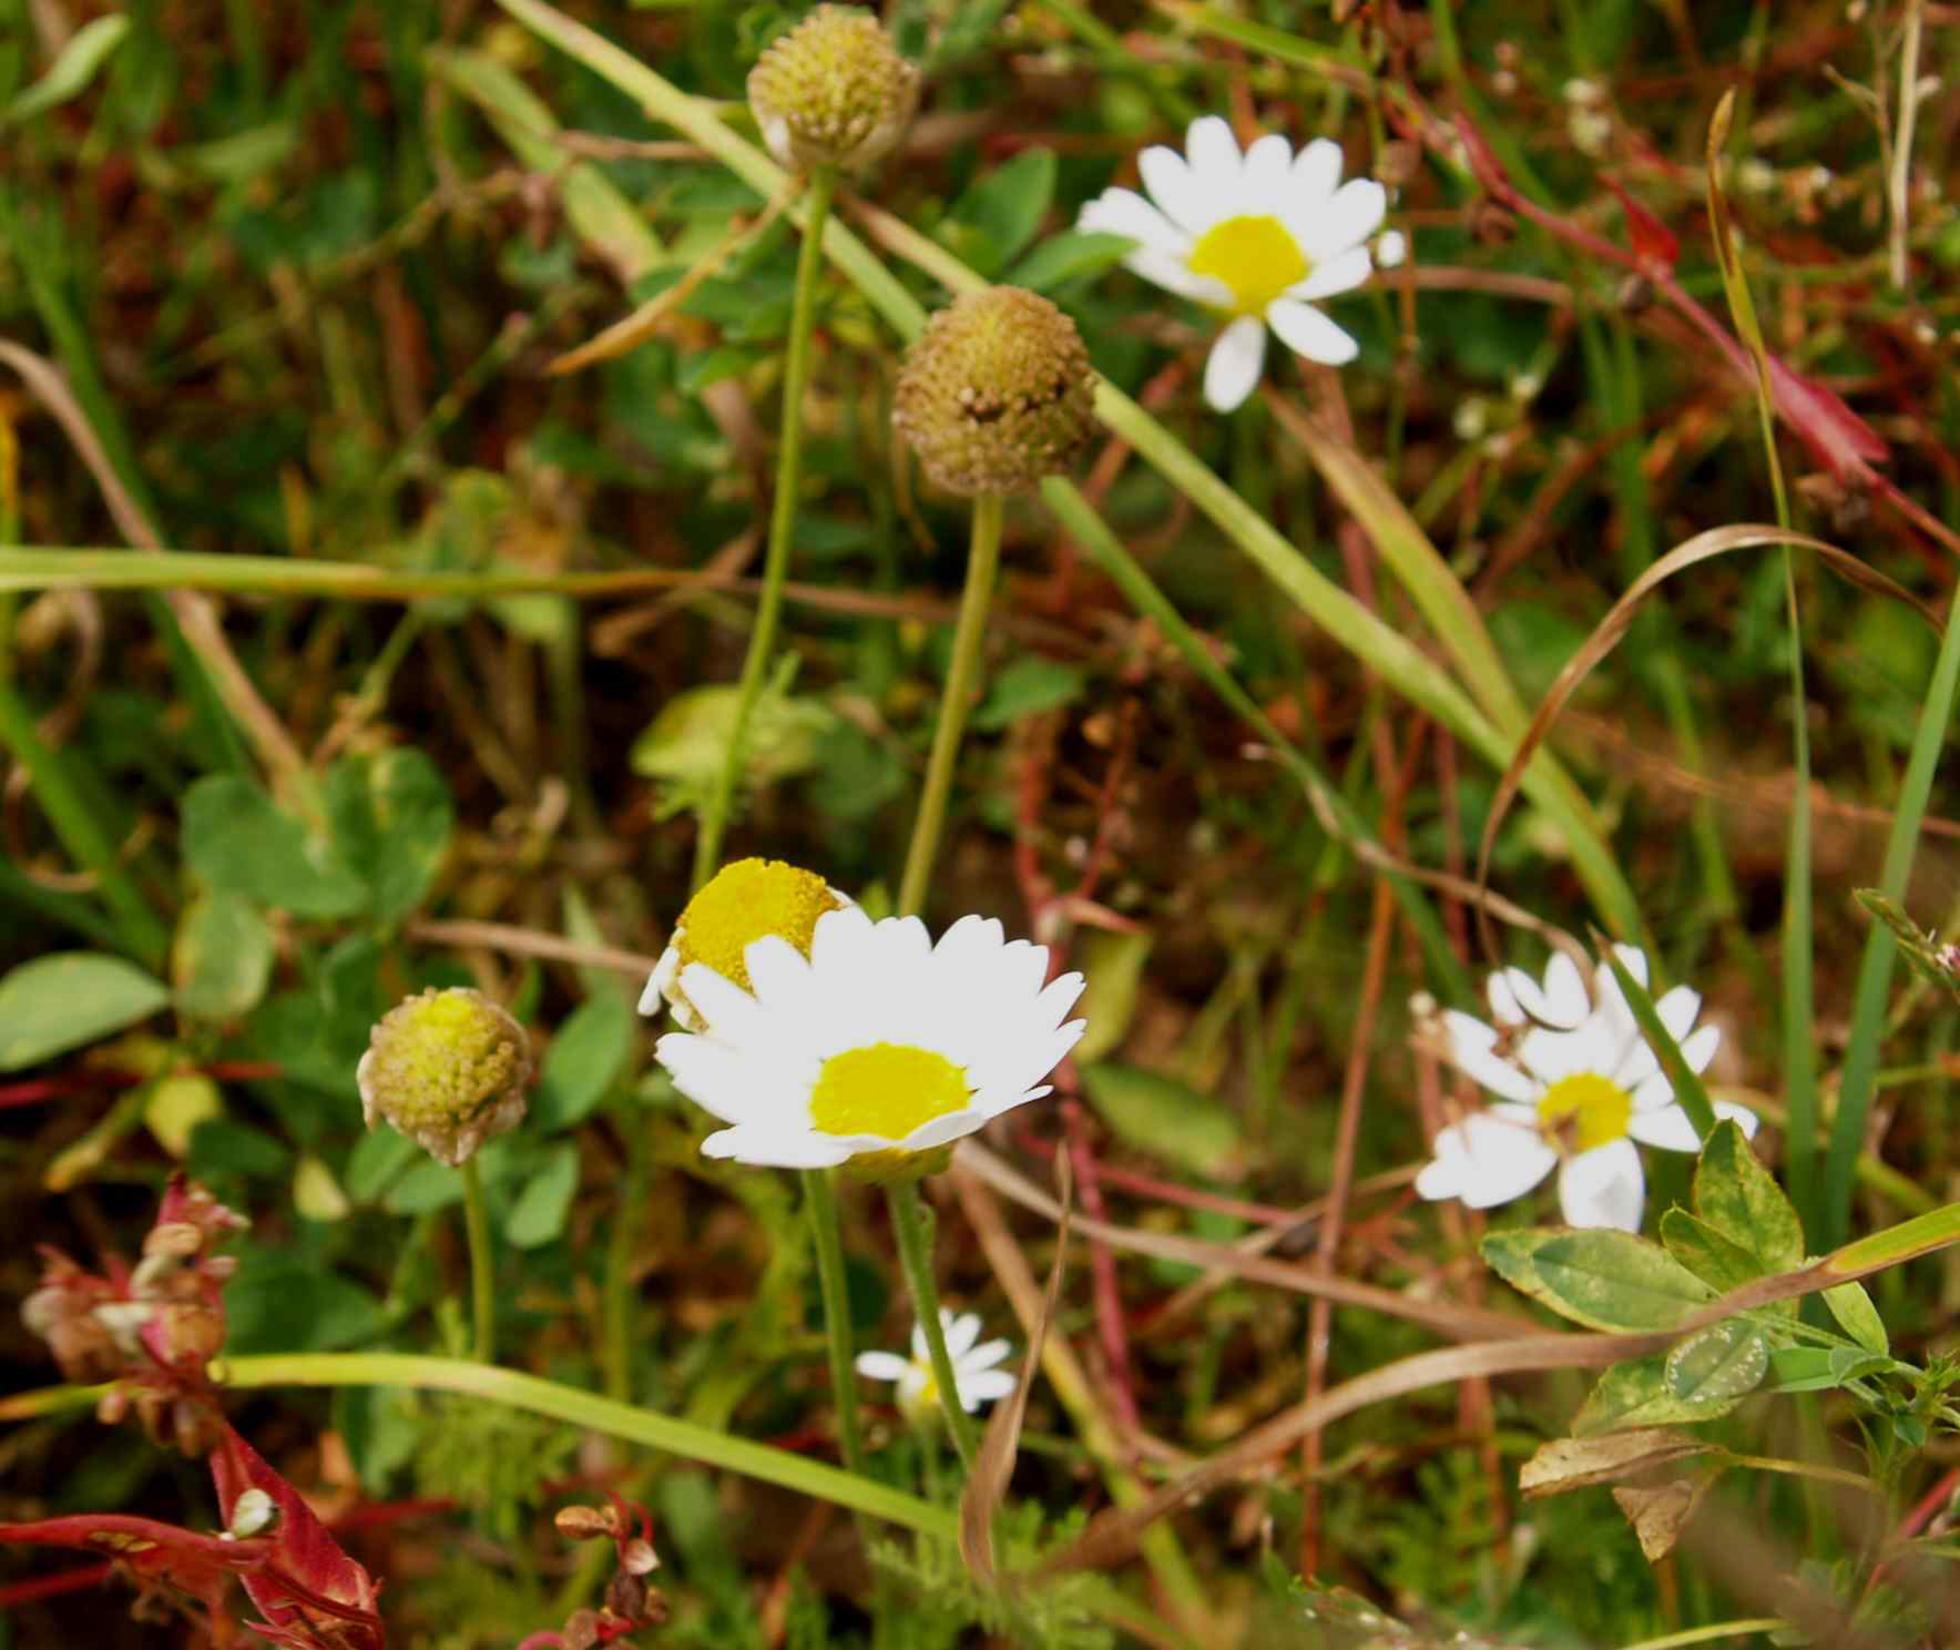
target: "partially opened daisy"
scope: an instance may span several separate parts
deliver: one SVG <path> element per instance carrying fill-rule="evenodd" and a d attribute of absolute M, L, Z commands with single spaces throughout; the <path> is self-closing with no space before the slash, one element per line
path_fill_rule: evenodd
<path fill-rule="evenodd" d="M 1010 1343 L 1003 1338 L 978 1343 L 982 1325 L 978 1314 L 959 1314 L 942 1309 L 939 1315 L 954 1372 L 957 1402 L 967 1414 L 977 1413 L 982 1404 L 1004 1398 L 1014 1391 L 1017 1379 L 1012 1372 L 998 1367 L 1010 1354 Z M 861 1377 L 895 1383 L 898 1406 L 914 1421 L 936 1413 L 942 1407 L 922 1324 L 914 1326 L 909 1357 L 890 1352 L 870 1351 L 858 1355 L 854 1364 Z"/>
<path fill-rule="evenodd" d="M 1268 325 L 1293 351 L 1312 361 L 1338 366 L 1353 360 L 1359 349 L 1354 339 L 1313 304 L 1362 285 L 1376 266 L 1399 263 L 1406 246 L 1398 233 L 1378 236 L 1388 203 L 1383 185 L 1365 178 L 1341 182 L 1343 154 L 1333 141 L 1317 138 L 1296 155 L 1285 136 L 1263 135 L 1242 153 L 1226 120 L 1210 115 L 1190 124 L 1184 153 L 1154 145 L 1138 157 L 1145 194 L 1113 187 L 1082 208 L 1079 227 L 1128 237 L 1138 244 L 1126 267 L 1169 290 L 1233 317 L 1211 349 L 1204 380 L 1205 398 L 1219 412 L 1235 409 L 1250 395 L 1263 369 Z"/>
<path fill-rule="evenodd" d="M 1000 922 L 971 915 L 954 924 L 935 945 L 917 917 L 873 920 L 856 906 L 844 906 L 819 916 L 806 951 L 773 933 L 748 944 L 742 956 L 747 988 L 700 961 L 682 966 L 677 986 L 710 1030 L 664 1035 L 655 1051 L 680 1091 L 730 1126 L 703 1141 L 704 1154 L 759 1165 L 799 1168 L 834 1166 L 863 1155 L 929 1153 L 978 1130 L 994 1117 L 1050 1092 L 1043 1080 L 1072 1048 L 1085 1026 L 1065 1018 L 1082 990 L 1082 976 L 1071 973 L 1047 983 L 1048 951 L 1025 941 L 1007 941 Z"/>
<path fill-rule="evenodd" d="M 1491 1023 L 1455 1010 L 1440 1016 L 1440 1053 L 1497 1097 L 1496 1102 L 1437 1133 L 1433 1158 L 1416 1180 L 1417 1193 L 1428 1200 L 1458 1199 L 1476 1210 L 1507 1203 L 1530 1192 L 1556 1170 L 1563 1218 L 1574 1227 L 1640 1228 L 1645 1178 L 1637 1144 L 1690 1153 L 1700 1148 L 1698 1136 L 1608 967 L 1598 968 L 1590 997 L 1580 967 L 1562 953 L 1553 956 L 1541 982 L 1513 967 L 1488 979 Z M 1720 1041 L 1717 1027 L 1696 1024 L 1701 998 L 1682 985 L 1660 996 L 1654 1007 L 1694 1072 L 1705 1071 Z M 1648 962 L 1638 949 L 1618 946 L 1617 954 L 1629 973 L 1645 988 Z M 1730 1102 L 1716 1101 L 1713 1108 L 1754 1136 L 1755 1114 Z"/>

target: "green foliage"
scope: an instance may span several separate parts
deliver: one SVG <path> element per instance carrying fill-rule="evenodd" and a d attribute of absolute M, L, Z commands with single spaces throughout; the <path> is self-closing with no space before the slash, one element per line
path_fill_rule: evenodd
<path fill-rule="evenodd" d="M 169 993 L 161 983 L 121 958 L 86 952 L 70 952 L 39 957 L 0 975 L 0 1071 L 19 1070 L 100 1040 L 148 1018 L 168 1003 Z"/>

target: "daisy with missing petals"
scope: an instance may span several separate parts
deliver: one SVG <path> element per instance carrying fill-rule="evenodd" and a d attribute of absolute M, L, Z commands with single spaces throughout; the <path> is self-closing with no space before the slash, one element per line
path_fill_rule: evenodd
<path fill-rule="evenodd" d="M 1470 1208 L 1484 1209 L 1513 1201 L 1535 1188 L 1556 1168 L 1561 1209 L 1570 1226 L 1639 1230 L 1644 1202 L 1644 1173 L 1636 1144 L 1693 1153 L 1701 1143 L 1609 968 L 1598 967 L 1590 1000 L 1579 967 L 1563 953 L 1552 956 L 1541 984 L 1519 968 L 1505 969 L 1487 981 L 1492 1023 L 1458 1011 L 1445 1012 L 1436 1028 L 1441 1054 L 1497 1097 L 1495 1103 L 1438 1132 L 1432 1161 L 1420 1172 L 1415 1188 L 1425 1200 L 1459 1199 Z M 1658 998 L 1656 1012 L 1692 1070 L 1701 1074 L 1715 1054 L 1720 1032 L 1712 1025 L 1697 1026 L 1699 994 L 1681 985 Z M 1713 1109 L 1753 1136 L 1759 1120 L 1745 1108 L 1718 1100 Z M 1630 975 L 1645 987 L 1649 972 L 1642 952 L 1621 946 L 1616 953 Z"/>
<path fill-rule="evenodd" d="M 1012 1372 L 998 1367 L 1010 1354 L 1009 1341 L 1000 1338 L 978 1344 L 982 1324 L 978 1314 L 956 1314 L 942 1309 L 940 1315 L 947 1351 L 953 1365 L 957 1402 L 967 1414 L 977 1413 L 982 1404 L 1005 1398 L 1015 1390 L 1016 1378 Z M 866 1378 L 895 1383 L 898 1406 L 914 1423 L 939 1412 L 941 1404 L 922 1325 L 914 1325 L 909 1358 L 892 1352 L 870 1351 L 857 1355 L 855 1370 Z"/>
<path fill-rule="evenodd" d="M 756 939 L 741 954 L 748 989 L 701 961 L 680 968 L 678 987 L 710 1030 L 661 1037 L 655 1052 L 681 1092 L 730 1126 L 704 1140 L 704 1154 L 764 1166 L 817 1169 L 860 1157 L 902 1158 L 948 1146 L 1001 1114 L 1049 1092 L 1043 1080 L 1072 1048 L 1085 1024 L 1064 1019 L 1084 986 L 1078 973 L 1047 982 L 1047 948 L 1005 938 L 1000 922 L 971 915 L 954 924 L 935 945 L 919 918 L 876 920 L 847 905 L 818 917 L 806 952 L 776 933 Z"/>
<path fill-rule="evenodd" d="M 1384 186 L 1365 177 L 1341 183 L 1342 151 L 1333 141 L 1318 138 L 1296 155 L 1286 137 L 1268 133 L 1242 153 L 1226 120 L 1210 115 L 1190 124 L 1185 153 L 1154 145 L 1138 157 L 1145 194 L 1114 187 L 1083 207 L 1079 228 L 1122 235 L 1138 243 L 1125 264 L 1136 273 L 1171 291 L 1232 317 L 1212 348 L 1204 377 L 1205 398 L 1218 412 L 1232 411 L 1248 397 L 1262 372 L 1268 326 L 1294 351 L 1309 360 L 1339 367 L 1356 358 L 1356 341 L 1313 304 L 1362 285 L 1375 267 L 1399 264 L 1406 246 L 1399 233 L 1377 236 L 1388 204 Z"/>

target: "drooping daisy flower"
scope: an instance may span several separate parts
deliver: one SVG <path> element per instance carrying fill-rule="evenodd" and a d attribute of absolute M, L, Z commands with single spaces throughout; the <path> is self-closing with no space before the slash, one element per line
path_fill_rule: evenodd
<path fill-rule="evenodd" d="M 1014 1391 L 1017 1377 L 1010 1371 L 996 1367 L 1008 1357 L 1011 1348 L 1004 1338 L 977 1344 L 982 1325 L 978 1314 L 959 1314 L 942 1309 L 940 1314 L 947 1350 L 953 1366 L 958 1404 L 968 1414 L 976 1413 L 982 1404 L 1004 1398 Z M 940 1413 L 941 1404 L 922 1325 L 914 1325 L 909 1358 L 892 1352 L 870 1351 L 859 1354 L 854 1362 L 857 1372 L 866 1378 L 895 1383 L 897 1403 L 911 1420 Z"/>
<path fill-rule="evenodd" d="M 781 861 L 749 857 L 723 866 L 688 903 L 646 984 L 638 1005 L 641 1015 L 656 1015 L 664 1002 L 678 1023 L 692 1032 L 707 1028 L 679 985 L 682 970 L 700 962 L 745 990 L 749 984 L 744 952 L 753 941 L 771 935 L 781 937 L 807 956 L 816 924 L 825 913 L 852 903 L 817 874 Z"/>
<path fill-rule="evenodd" d="M 976 1131 L 994 1117 L 1050 1092 L 1042 1081 L 1074 1045 L 1085 1023 L 1063 1021 L 1084 986 L 1073 972 L 1046 984 L 1047 950 L 1025 941 L 1007 942 L 1000 922 L 971 915 L 954 924 L 935 945 L 919 918 L 872 919 L 852 905 L 819 916 L 806 953 L 774 933 L 748 944 L 742 956 L 748 989 L 701 961 L 681 968 L 678 987 L 710 1029 L 704 1034 L 669 1033 L 655 1051 L 680 1091 L 730 1126 L 703 1141 L 704 1154 L 759 1165 L 799 1168 L 833 1166 L 862 1155 L 926 1153 Z"/>
<path fill-rule="evenodd" d="M 1457 1199 L 1479 1210 L 1514 1201 L 1536 1187 L 1556 1168 L 1561 1209 L 1568 1225 L 1638 1230 L 1644 1202 L 1644 1174 L 1636 1144 L 1693 1153 L 1701 1142 L 1608 967 L 1598 968 L 1590 1000 L 1579 967 L 1563 953 L 1552 956 L 1541 984 L 1521 969 L 1505 969 L 1487 981 L 1492 1024 L 1455 1010 L 1440 1016 L 1440 1053 L 1496 1096 L 1498 1101 L 1437 1133 L 1433 1158 L 1416 1180 L 1417 1193 L 1428 1200 Z M 1705 1071 L 1720 1040 L 1716 1026 L 1695 1026 L 1701 999 L 1682 985 L 1662 995 L 1654 1006 L 1694 1072 Z M 1615 949 L 1625 968 L 1644 988 L 1649 974 L 1644 953 L 1624 945 Z M 1745 1108 L 1719 1100 L 1713 1108 L 1753 1137 L 1758 1119 Z"/>
<path fill-rule="evenodd" d="M 1384 186 L 1364 177 L 1341 183 L 1342 151 L 1333 141 L 1317 138 L 1296 155 L 1286 137 L 1272 133 L 1261 137 L 1242 153 L 1226 120 L 1210 115 L 1190 124 L 1184 153 L 1154 145 L 1138 157 L 1145 194 L 1113 187 L 1082 208 L 1080 228 L 1122 235 L 1138 243 L 1126 267 L 1167 289 L 1233 317 L 1211 349 L 1204 380 L 1205 398 L 1218 411 L 1234 410 L 1251 394 L 1263 366 L 1268 325 L 1296 354 L 1336 367 L 1353 360 L 1359 349 L 1354 339 L 1312 304 L 1362 285 L 1375 267 L 1399 263 L 1406 247 L 1399 233 L 1377 236 L 1388 204 Z"/>

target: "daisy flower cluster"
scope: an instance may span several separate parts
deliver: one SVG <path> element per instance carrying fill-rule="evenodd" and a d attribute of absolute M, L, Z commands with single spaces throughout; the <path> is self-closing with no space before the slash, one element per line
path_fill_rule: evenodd
<path fill-rule="evenodd" d="M 943 1308 L 939 1316 L 954 1371 L 957 1403 L 968 1414 L 975 1414 L 983 1404 L 1007 1397 L 1017 1387 L 1014 1373 L 999 1367 L 1010 1355 L 1010 1343 L 1003 1338 L 980 1342 L 982 1323 L 977 1313 L 956 1314 Z M 923 1325 L 914 1325 L 908 1356 L 886 1351 L 868 1351 L 857 1356 L 854 1368 L 866 1378 L 895 1384 L 898 1407 L 915 1422 L 936 1414 L 942 1408 Z"/>
<path fill-rule="evenodd" d="M 1008 938 L 997 920 L 965 916 L 934 941 L 922 920 L 909 917 L 874 920 L 811 873 L 776 862 L 743 861 L 727 867 L 694 898 L 677 926 L 675 947 L 650 979 L 643 1010 L 668 1000 L 688 1028 L 661 1037 L 655 1053 L 680 1091 L 727 1126 L 703 1140 L 704 1154 L 761 1166 L 820 1169 L 868 1158 L 870 1167 L 901 1167 L 1050 1092 L 1044 1080 L 1080 1038 L 1085 1022 L 1066 1018 L 1084 987 L 1079 973 L 1048 980 L 1047 948 Z"/>
<path fill-rule="evenodd" d="M 1211 349 L 1204 376 L 1205 399 L 1219 412 L 1235 409 L 1250 395 L 1262 372 L 1269 328 L 1288 347 L 1308 360 L 1339 367 L 1359 353 L 1355 339 L 1319 309 L 1315 303 L 1362 286 L 1376 268 L 1399 264 L 1407 249 L 1399 233 L 1380 234 L 1388 203 L 1383 185 L 1365 177 L 1342 182 L 1343 152 L 1333 141 L 1317 138 L 1296 153 L 1285 136 L 1267 133 L 1242 151 L 1225 119 L 1208 115 L 1189 125 L 1184 153 L 1163 145 L 1146 148 L 1137 159 L 1144 192 L 1113 187 L 1082 208 L 1078 227 L 1127 237 L 1137 245 L 1124 262 L 1132 271 L 1170 291 L 1230 318 Z"/>
<path fill-rule="evenodd" d="M 1561 952 L 1552 957 L 1540 981 L 1518 968 L 1504 969 L 1487 980 L 1490 1021 L 1452 1009 L 1435 1018 L 1432 1030 L 1441 1054 L 1495 1097 L 1491 1104 L 1440 1131 L 1415 1187 L 1425 1200 L 1457 1199 L 1474 1210 L 1496 1207 L 1528 1194 L 1556 1171 L 1562 1216 L 1570 1226 L 1639 1230 L 1646 1194 L 1639 1146 L 1695 1153 L 1701 1142 L 1609 967 L 1600 964 L 1589 986 L 1576 962 Z M 1693 1072 L 1705 1072 L 1720 1042 L 1716 1026 L 1698 1024 L 1700 997 L 1683 985 L 1662 994 L 1654 1007 Z M 1648 979 L 1648 960 L 1638 949 L 1615 948 L 1626 971 L 1644 988 Z M 1759 1120 L 1739 1104 L 1714 1101 L 1717 1117 L 1733 1118 L 1752 1138 Z"/>

